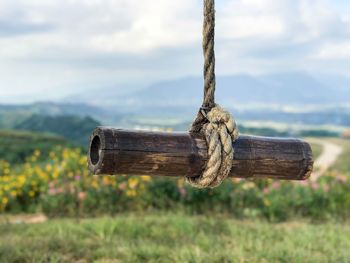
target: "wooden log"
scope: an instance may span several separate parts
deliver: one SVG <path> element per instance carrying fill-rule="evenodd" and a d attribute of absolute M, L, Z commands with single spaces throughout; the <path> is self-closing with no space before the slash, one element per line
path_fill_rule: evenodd
<path fill-rule="evenodd" d="M 195 177 L 201 174 L 208 158 L 206 141 L 200 134 L 152 132 L 124 130 L 112 128 L 98 127 L 94 131 L 91 137 L 88 157 L 90 170 L 95 174 L 117 175 L 119 174 L 161 176 L 184 176 Z M 312 151 L 310 145 L 298 139 L 285 139 L 248 136 L 242 135 L 234 144 L 235 152 L 233 165 L 230 176 L 237 178 L 267 178 L 287 180 L 305 180 L 311 175 L 313 164 Z"/>

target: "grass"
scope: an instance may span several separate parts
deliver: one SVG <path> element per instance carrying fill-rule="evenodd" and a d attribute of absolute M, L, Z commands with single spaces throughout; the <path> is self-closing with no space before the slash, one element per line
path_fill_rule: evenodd
<path fill-rule="evenodd" d="M 315 160 L 321 155 L 323 149 L 322 145 L 314 143 L 311 143 L 311 147 L 313 152 L 313 156 Z"/>
<path fill-rule="evenodd" d="M 349 174 L 350 172 L 350 140 L 335 138 L 334 138 L 330 141 L 339 145 L 343 148 L 343 152 L 338 159 L 332 168 L 332 170 L 345 174 Z"/>
<path fill-rule="evenodd" d="M 39 150 L 42 152 L 43 156 L 47 156 L 48 154 L 54 147 L 59 146 L 69 147 L 70 143 L 64 138 L 53 135 L 48 134 L 25 131 L 5 130 L 0 130 L 0 139 L 1 143 L 0 152 L 0 159 L 3 159 L 11 163 L 19 163 L 24 162 L 26 158 L 32 154 L 35 150 Z"/>
<path fill-rule="evenodd" d="M 295 222 L 280 224 L 273 224 L 254 221 L 244 222 L 222 217 L 187 216 L 179 214 L 163 214 L 146 215 L 121 215 L 116 218 L 104 218 L 83 220 L 79 225 L 77 221 L 65 219 L 50 221 L 42 224 L 32 225 L 0 225 L 0 262 L 132 262 L 282 262 L 350 262 L 350 225 L 342 225 L 329 223 L 320 225 L 303 222 Z"/>
<path fill-rule="evenodd" d="M 154 262 L 308 262 L 350 262 L 350 223 L 341 224 L 335 223 L 314 224 L 304 221 L 297 221 L 279 224 L 275 224 L 258 221 L 242 221 L 231 219 L 222 215 L 209 217 L 167 213 L 156 214 L 128 214 L 120 215 L 116 218 L 103 218 L 82 220 L 79 224 L 76 220 L 66 219 L 52 220 L 42 224 L 26 225 L 22 224 L 12 225 L 7 224 L 0 220 L 0 262 Z M 349 174 L 350 168 L 350 140 L 330 139 L 344 148 L 344 152 L 332 169 L 339 172 Z M 312 145 L 316 157 L 323 151 L 321 145 Z M 3 132 L 2 137 L 11 142 L 12 132 Z M 19 140 L 20 136 L 16 135 L 13 140 Z M 33 135 L 24 133 L 24 137 Z M 46 139 L 52 141 L 50 137 Z"/>

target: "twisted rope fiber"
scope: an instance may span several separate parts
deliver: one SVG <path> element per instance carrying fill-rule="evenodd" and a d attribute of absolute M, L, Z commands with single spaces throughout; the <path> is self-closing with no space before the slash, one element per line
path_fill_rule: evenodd
<path fill-rule="evenodd" d="M 208 160 L 202 175 L 194 178 L 190 177 L 186 177 L 186 181 L 191 185 L 198 188 L 214 188 L 220 185 L 228 176 L 232 167 L 234 154 L 233 142 L 237 139 L 239 135 L 236 123 L 230 114 L 215 103 L 215 90 L 216 86 L 215 65 L 215 53 L 214 49 L 215 39 L 215 0 L 204 0 L 204 14 L 203 37 L 204 69 L 204 97 L 202 107 L 192 125 L 190 132 L 195 133 L 202 133 L 206 140 L 208 147 Z"/>

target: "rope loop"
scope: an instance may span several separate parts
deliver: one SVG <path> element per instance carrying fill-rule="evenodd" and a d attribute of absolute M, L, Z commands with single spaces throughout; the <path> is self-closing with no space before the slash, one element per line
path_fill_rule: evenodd
<path fill-rule="evenodd" d="M 208 159 L 203 174 L 198 177 L 191 178 L 187 176 L 186 180 L 191 186 L 198 188 L 213 188 L 217 187 L 228 177 L 232 167 L 234 154 L 233 142 L 237 139 L 239 135 L 236 123 L 230 113 L 226 111 L 216 104 L 207 115 L 208 123 L 203 125 L 201 132 L 205 137 L 208 147 Z"/>

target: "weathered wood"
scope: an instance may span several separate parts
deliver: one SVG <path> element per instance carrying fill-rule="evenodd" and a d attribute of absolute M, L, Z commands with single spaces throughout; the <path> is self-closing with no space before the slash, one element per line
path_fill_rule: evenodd
<path fill-rule="evenodd" d="M 204 138 L 198 134 L 133 131 L 102 127 L 96 128 L 91 137 L 89 153 L 89 168 L 95 174 L 105 174 L 116 175 L 120 174 L 162 176 L 185 176 L 194 177 L 200 175 L 207 160 L 207 147 Z M 229 176 L 237 178 L 269 178 L 287 180 L 303 180 L 308 178 L 311 174 L 313 166 L 312 150 L 308 143 L 295 139 L 286 139 L 245 136 L 241 136 L 234 144 L 235 151 L 233 167 Z"/>

